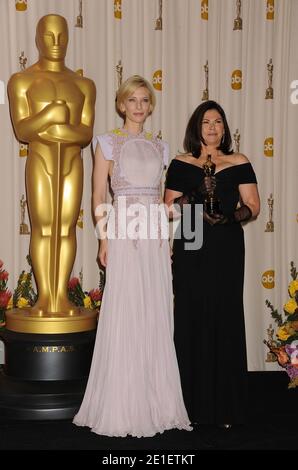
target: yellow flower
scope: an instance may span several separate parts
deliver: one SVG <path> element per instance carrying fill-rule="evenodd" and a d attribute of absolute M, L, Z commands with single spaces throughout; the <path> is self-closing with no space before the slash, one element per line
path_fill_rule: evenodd
<path fill-rule="evenodd" d="M 113 129 L 112 132 L 117 135 L 124 136 L 128 135 L 120 129 L 118 128 L 115 129 Z"/>
<path fill-rule="evenodd" d="M 289 291 L 290 296 L 293 298 L 295 294 L 296 291 L 298 291 L 298 280 L 293 280 L 289 285 L 288 289 Z"/>
<path fill-rule="evenodd" d="M 23 297 L 20 297 L 18 301 L 17 302 L 17 307 L 19 308 L 23 308 L 28 306 L 29 305 L 29 301 Z"/>
<path fill-rule="evenodd" d="M 294 299 L 290 299 L 284 306 L 284 310 L 289 314 L 293 314 L 296 310 L 298 307 L 298 306 L 295 300 Z"/>
<path fill-rule="evenodd" d="M 21 277 L 21 282 L 22 284 L 26 282 L 28 277 L 29 277 L 29 273 L 23 273 Z"/>
<path fill-rule="evenodd" d="M 92 305 L 90 296 L 86 296 L 83 301 L 84 303 L 84 307 L 86 308 L 90 308 L 88 309 L 92 308 Z"/>
<path fill-rule="evenodd" d="M 7 310 L 10 309 L 14 308 L 13 307 L 13 297 L 11 296 L 7 305 Z"/>
<path fill-rule="evenodd" d="M 282 341 L 284 341 L 288 339 L 290 335 L 288 331 L 287 327 L 286 325 L 279 328 L 276 334 L 278 338 Z"/>

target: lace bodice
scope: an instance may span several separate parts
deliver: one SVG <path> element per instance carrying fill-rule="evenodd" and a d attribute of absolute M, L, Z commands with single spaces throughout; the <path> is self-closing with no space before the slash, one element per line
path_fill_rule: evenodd
<path fill-rule="evenodd" d="M 93 139 L 94 150 L 98 142 L 100 144 L 105 160 L 113 160 L 114 164 L 111 181 L 111 185 L 115 198 L 121 195 L 159 196 L 161 178 L 164 166 L 168 164 L 168 157 L 169 153 L 168 144 L 154 136 L 151 133 L 144 131 L 137 135 L 129 133 L 126 129 L 116 129 L 103 135 L 97 136 Z"/>
<path fill-rule="evenodd" d="M 138 223 L 135 228 L 133 238 L 147 238 L 150 231 L 152 238 L 162 238 L 162 225 L 160 213 L 155 212 L 156 216 L 151 211 L 161 203 L 161 179 L 164 167 L 168 162 L 169 148 L 167 143 L 145 131 L 135 135 L 124 129 L 116 129 L 93 139 L 93 150 L 99 142 L 104 158 L 114 162 L 111 180 L 111 186 L 113 193 L 113 204 L 116 215 L 125 211 L 126 224 L 124 228 L 118 224 L 118 217 L 115 217 L 115 233 L 118 238 L 125 238 L 127 233 L 127 227 L 134 217 L 134 205 L 138 203 Z M 142 236 L 139 232 L 141 226 L 146 228 Z M 109 227 L 112 228 L 112 220 L 110 216 L 109 221 Z"/>

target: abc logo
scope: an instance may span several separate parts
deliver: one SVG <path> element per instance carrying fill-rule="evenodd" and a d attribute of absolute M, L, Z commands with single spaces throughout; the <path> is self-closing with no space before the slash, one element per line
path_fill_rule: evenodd
<path fill-rule="evenodd" d="M 118 19 L 121 19 L 122 17 L 122 6 L 121 4 L 122 0 L 114 0 L 114 17 Z"/>
<path fill-rule="evenodd" d="M 231 86 L 233 90 L 240 90 L 242 87 L 242 71 L 238 69 L 232 72 L 231 81 Z"/>
<path fill-rule="evenodd" d="M 202 0 L 201 3 L 201 18 L 204 20 L 208 20 L 208 0 Z"/>
<path fill-rule="evenodd" d="M 273 137 L 269 137 L 264 140 L 264 155 L 268 157 L 273 157 Z"/>
<path fill-rule="evenodd" d="M 274 288 L 275 284 L 275 280 L 274 278 L 275 274 L 274 270 L 267 270 L 269 271 L 265 271 L 262 276 L 262 284 L 264 288 L 270 289 Z"/>
<path fill-rule="evenodd" d="M 153 85 L 155 89 L 161 91 L 162 89 L 162 70 L 158 70 L 154 73 L 153 78 Z"/>
<path fill-rule="evenodd" d="M 28 154 L 28 145 L 23 143 L 20 143 L 19 146 L 19 156 L 22 157 L 26 157 Z"/>
<path fill-rule="evenodd" d="M 83 77 L 83 69 L 77 69 L 76 72 L 77 74 Z"/>
<path fill-rule="evenodd" d="M 274 0 L 267 0 L 266 12 L 266 16 L 267 20 L 273 20 L 274 18 Z"/>
<path fill-rule="evenodd" d="M 27 0 L 16 0 L 15 2 L 15 6 L 17 11 L 23 11 L 27 10 Z"/>

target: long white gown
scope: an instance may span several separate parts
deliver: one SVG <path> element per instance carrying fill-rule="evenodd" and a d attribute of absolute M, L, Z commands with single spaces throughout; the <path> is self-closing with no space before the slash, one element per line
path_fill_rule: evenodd
<path fill-rule="evenodd" d="M 73 421 L 77 426 L 89 426 L 94 433 L 110 436 L 125 436 L 148 437 L 172 428 L 191 430 L 190 422 L 184 405 L 176 356 L 173 339 L 173 302 L 171 266 L 168 240 L 161 238 L 161 226 L 160 223 L 154 225 L 156 239 L 143 239 L 137 227 L 130 230 L 134 233 L 133 238 L 119 239 L 109 239 L 106 281 L 98 325 L 95 347 L 87 386 L 82 404 Z M 126 196 L 126 205 L 138 203 L 148 209 L 150 204 L 160 203 L 160 186 L 163 169 L 168 159 L 168 145 L 145 131 L 137 135 L 131 134 L 123 129 L 118 129 L 94 138 L 93 145 L 100 144 L 105 159 L 114 161 L 111 184 L 114 195 L 114 206 L 116 218 L 120 210 L 120 198 Z M 116 220 L 116 236 L 121 237 L 119 224 Z M 131 222 L 134 217 L 130 216 L 126 220 Z M 144 221 L 144 214 L 138 219 Z"/>

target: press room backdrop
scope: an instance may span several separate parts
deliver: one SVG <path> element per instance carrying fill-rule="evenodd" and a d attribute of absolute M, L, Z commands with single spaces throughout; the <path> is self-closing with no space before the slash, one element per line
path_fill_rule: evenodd
<path fill-rule="evenodd" d="M 298 105 L 291 102 L 291 83 L 298 78 L 297 46 L 298 42 L 298 0 L 41 0 L 0 0 L 0 138 L 1 146 L 0 169 L 1 178 L 0 197 L 0 257 L 9 273 L 9 288 L 14 289 L 21 269 L 28 269 L 26 258 L 29 246 L 29 234 L 20 234 L 20 223 L 29 225 L 24 180 L 27 149 L 15 139 L 10 121 L 7 95 L 2 93 L 11 74 L 35 62 L 38 58 L 35 42 L 35 30 L 39 18 L 48 13 L 62 14 L 66 19 L 69 27 L 69 45 L 66 60 L 68 67 L 94 80 L 97 90 L 95 134 L 120 126 L 121 122 L 114 109 L 115 93 L 121 80 L 133 74 L 142 74 L 153 84 L 157 97 L 156 109 L 147 127 L 158 133 L 170 143 L 171 157 L 183 150 L 182 142 L 187 121 L 195 107 L 208 97 L 219 101 L 226 111 L 235 146 L 251 160 L 258 178 L 262 207 L 258 220 L 245 226 L 246 250 L 245 309 L 249 370 L 278 370 L 278 363 L 268 362 L 267 350 L 261 341 L 268 336 L 269 325 L 274 324 L 265 303 L 268 298 L 281 312 L 283 304 L 287 301 L 290 261 L 298 262 L 297 234 L 298 226 L 298 160 L 297 151 Z M 78 249 L 73 274 L 77 276 L 81 273 L 85 290 L 98 286 L 99 276 L 96 260 L 97 242 L 94 233 L 90 211 L 92 158 L 90 146 L 83 151 L 85 179 L 81 212 L 77 227 Z M 229 315 L 229 307 L 225 305 L 219 315 Z"/>

